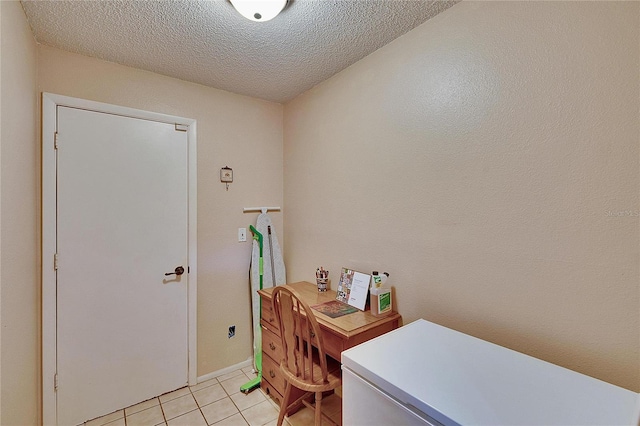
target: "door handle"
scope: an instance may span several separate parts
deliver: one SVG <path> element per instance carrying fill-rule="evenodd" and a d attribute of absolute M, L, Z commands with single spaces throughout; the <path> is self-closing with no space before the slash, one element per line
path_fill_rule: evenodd
<path fill-rule="evenodd" d="M 185 270 L 184 269 L 182 266 L 179 266 L 175 268 L 174 272 L 166 273 L 165 272 L 165 276 L 175 275 L 179 276 L 183 274 Z"/>

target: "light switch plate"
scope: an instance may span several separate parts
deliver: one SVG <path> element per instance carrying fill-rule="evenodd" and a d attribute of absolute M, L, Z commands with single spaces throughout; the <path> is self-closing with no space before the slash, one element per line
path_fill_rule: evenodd
<path fill-rule="evenodd" d="M 238 228 L 238 241 L 241 242 L 246 242 L 247 239 L 246 234 L 246 228 Z"/>

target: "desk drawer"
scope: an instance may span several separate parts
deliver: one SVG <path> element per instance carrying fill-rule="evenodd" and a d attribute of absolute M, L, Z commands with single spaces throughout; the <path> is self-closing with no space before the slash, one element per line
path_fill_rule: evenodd
<path fill-rule="evenodd" d="M 284 379 L 280 370 L 279 364 L 268 356 L 262 358 L 262 373 L 263 381 L 265 378 L 280 395 L 284 395 L 286 383 Z"/>
<path fill-rule="evenodd" d="M 278 326 L 272 304 L 270 299 L 267 299 L 261 296 L 261 319 L 263 320 L 263 324 L 265 324 L 275 333 L 279 335 L 279 331 Z"/>
<path fill-rule="evenodd" d="M 262 348 L 263 354 L 265 354 L 272 358 L 278 365 L 281 360 L 283 355 L 281 338 L 270 330 L 267 326 L 262 325 Z"/>
<path fill-rule="evenodd" d="M 322 336 L 325 353 L 335 359 L 340 361 L 341 353 L 345 348 L 345 341 L 339 336 L 321 327 Z M 303 327 L 306 327 L 306 318 L 303 321 Z"/>
<path fill-rule="evenodd" d="M 279 364 L 274 361 L 268 356 L 263 356 L 262 373 L 262 378 L 260 386 L 265 393 L 270 396 L 280 405 L 282 404 L 283 396 L 285 392 L 286 384 L 280 371 Z M 289 402 L 294 401 L 301 397 L 306 392 L 292 386 L 290 394 Z M 292 414 L 300 407 L 294 407 L 290 413 Z"/>
<path fill-rule="evenodd" d="M 344 349 L 344 345 L 345 343 L 340 337 L 325 330 L 320 330 L 322 331 L 322 335 L 325 353 L 335 359 L 339 361 L 341 356 L 341 353 Z"/>
<path fill-rule="evenodd" d="M 283 399 L 283 395 L 278 392 L 271 383 L 263 378 L 260 385 L 261 389 L 269 396 L 274 399 L 276 403 L 280 406 L 281 406 Z"/>

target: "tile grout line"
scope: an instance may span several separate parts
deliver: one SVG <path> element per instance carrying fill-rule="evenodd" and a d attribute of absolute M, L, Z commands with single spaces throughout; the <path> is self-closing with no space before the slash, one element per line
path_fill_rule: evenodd
<path fill-rule="evenodd" d="M 234 395 L 241 392 L 241 391 L 230 394 L 222 385 L 222 381 L 221 383 L 217 377 L 215 378 L 209 379 L 215 382 L 210 386 L 206 386 L 197 390 L 199 391 L 203 390 L 211 386 L 220 385 L 226 396 L 232 403 L 245 422 L 249 425 L 249 422 L 236 402 L 233 400 L 232 395 Z M 191 386 L 187 384 L 187 388 L 190 394 L 196 403 L 197 409 L 201 414 L 207 425 L 208 426 L 208 422 L 202 410 L 202 407 L 196 398 Z M 178 398 L 174 398 L 163 403 L 160 398 L 161 395 L 156 397 L 162 413 L 164 424 L 168 426 L 168 421 L 163 404 Z M 126 414 L 126 409 L 131 407 L 126 407 L 122 409 L 123 413 L 123 419 L 125 426 L 129 425 L 128 417 L 131 416 Z M 241 370 L 239 370 L 241 373 L 235 376 L 226 379 L 230 380 L 237 376 L 243 375 L 248 378 L 248 374 Z M 236 414 L 235 413 L 217 421 L 222 421 Z M 265 401 L 268 401 L 269 397 L 263 393 L 261 394 L 265 397 Z M 259 404 L 258 403 L 245 408 L 247 410 Z M 184 415 L 196 410 L 193 410 L 180 415 Z M 86 426 L 87 421 L 80 425 Z M 131 414 L 131 415 L 141 412 L 140 411 Z M 257 391 L 261 391 L 258 388 Z"/>
<path fill-rule="evenodd" d="M 243 413 L 244 410 L 240 410 L 240 409 L 237 404 L 233 400 L 229 394 L 229 397 L 234 405 L 235 405 L 244 421 L 248 424 L 246 425 L 250 425 L 250 423 Z M 257 404 L 253 405 L 253 406 L 245 408 L 245 410 L 247 410 L 252 407 L 259 404 Z M 245 376 L 249 377 L 248 376 L 246 373 L 242 372 Z M 254 391 L 256 390 L 260 391 L 260 388 L 256 389 L 254 389 Z M 239 394 L 241 392 L 240 390 Z M 248 379 L 251 380 L 253 379 Z"/>
<path fill-rule="evenodd" d="M 161 401 L 159 396 L 158 395 L 158 400 L 163 417 L 165 425 L 168 425 L 168 420 L 166 418 L 162 401 Z"/>
<path fill-rule="evenodd" d="M 246 421 L 246 419 L 242 414 L 242 412 L 237 405 L 233 400 L 230 395 L 227 391 L 223 385 L 222 387 L 222 382 L 219 382 L 223 390 L 229 399 L 238 411 L 238 412 L 248 425 L 248 421 Z M 234 377 L 239 376 L 243 374 L 246 376 L 246 374 L 240 370 L 241 374 L 228 378 L 227 380 L 233 379 Z M 226 419 L 236 414 L 231 415 L 219 420 L 218 422 Z"/>
<path fill-rule="evenodd" d="M 247 425 L 250 425 L 250 423 L 243 413 L 244 410 L 241 410 L 239 406 L 236 403 L 231 396 L 241 392 L 241 391 L 231 394 L 223 387 L 220 381 L 223 390 L 227 395 L 227 397 L 232 403 L 236 408 L 243 419 Z M 244 374 L 247 378 L 249 376 L 244 372 L 245 371 L 240 370 L 242 373 L 237 376 Z M 231 414 L 233 415 L 228 416 L 223 419 L 218 420 L 221 421 L 234 415 L 236 414 Z M 254 404 L 253 406 L 245 408 L 245 410 L 246 410 L 258 404 Z M 232 379 L 234 377 L 227 379 L 228 380 Z M 249 380 L 251 380 L 250 377 Z"/>
<path fill-rule="evenodd" d="M 198 408 L 197 408 L 200 413 L 205 421 L 205 423 L 207 426 L 210 424 L 209 423 L 202 410 L 202 408 L 199 403 L 192 390 L 190 386 L 189 389 L 189 390 Z M 218 378 L 214 378 L 216 381 L 217 382 L 219 383 L 217 379 Z M 206 386 L 205 388 L 202 389 L 206 389 Z"/>

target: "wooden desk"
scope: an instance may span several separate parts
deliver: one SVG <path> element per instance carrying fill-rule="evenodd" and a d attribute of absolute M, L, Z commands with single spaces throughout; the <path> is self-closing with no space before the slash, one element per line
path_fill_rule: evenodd
<path fill-rule="evenodd" d="M 323 333 L 323 340 L 326 354 L 340 362 L 342 351 L 400 327 L 401 317 L 397 312 L 382 318 L 375 317 L 368 311 L 360 311 L 337 318 L 333 318 L 312 309 Z M 272 301 L 273 288 L 269 288 L 258 291 L 262 302 L 261 316 L 262 336 L 262 377 L 261 388 L 280 404 L 285 387 L 285 383 L 281 376 L 279 369 L 282 353 L 280 334 L 273 310 Z M 286 285 L 296 290 L 308 305 L 312 306 L 335 300 L 336 292 L 332 290 L 325 292 L 317 292 L 317 285 L 307 282 L 298 282 Z"/>

